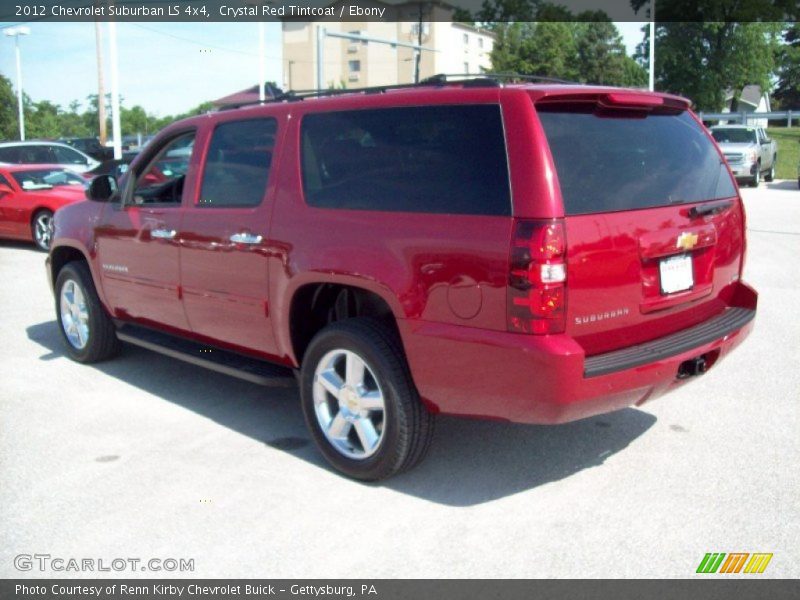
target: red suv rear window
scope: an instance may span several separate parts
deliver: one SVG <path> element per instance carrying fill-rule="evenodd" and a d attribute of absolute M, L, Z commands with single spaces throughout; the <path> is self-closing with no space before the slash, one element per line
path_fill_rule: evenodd
<path fill-rule="evenodd" d="M 570 215 L 629 210 L 730 197 L 736 194 L 733 182 L 720 156 L 699 124 L 687 112 L 649 113 L 642 111 L 609 111 L 592 107 L 537 107 L 555 163 L 566 212 Z"/>

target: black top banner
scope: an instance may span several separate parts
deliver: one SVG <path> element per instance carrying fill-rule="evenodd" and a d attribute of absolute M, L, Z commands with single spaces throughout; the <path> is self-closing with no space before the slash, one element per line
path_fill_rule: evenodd
<path fill-rule="evenodd" d="M 797 20 L 800 9 L 798 0 L 452 0 L 446 2 L 417 0 L 100 0 L 0 0 L 0 22 L 21 23 L 38 21 L 59 22 L 115 21 L 122 22 L 246 22 L 295 20 L 300 21 L 382 21 L 389 22 L 422 20 L 443 22 L 456 21 L 483 23 L 517 21 L 649 21 L 655 16 L 656 22 L 694 22 L 707 21 L 730 22 L 792 22 Z"/>

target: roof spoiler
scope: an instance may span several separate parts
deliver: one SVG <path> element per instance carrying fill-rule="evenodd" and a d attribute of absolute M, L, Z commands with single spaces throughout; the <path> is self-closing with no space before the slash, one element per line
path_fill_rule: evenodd
<path fill-rule="evenodd" d="M 669 94 L 662 94 L 643 91 L 619 89 L 620 90 L 576 92 L 560 90 L 553 93 L 546 93 L 535 102 L 539 104 L 572 104 L 591 103 L 607 109 L 644 111 L 673 110 L 685 111 L 691 107 L 691 102 L 685 98 Z"/>

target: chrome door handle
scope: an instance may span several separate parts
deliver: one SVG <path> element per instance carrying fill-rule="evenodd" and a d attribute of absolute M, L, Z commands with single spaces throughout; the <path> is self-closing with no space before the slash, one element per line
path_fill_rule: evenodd
<path fill-rule="evenodd" d="M 161 239 L 173 239 L 176 234 L 176 230 L 158 229 L 152 229 L 151 232 L 151 237 Z"/>
<path fill-rule="evenodd" d="M 248 233 L 237 233 L 230 236 L 229 240 L 234 243 L 245 244 L 256 244 L 260 243 L 263 239 L 261 235 L 257 235 Z"/>

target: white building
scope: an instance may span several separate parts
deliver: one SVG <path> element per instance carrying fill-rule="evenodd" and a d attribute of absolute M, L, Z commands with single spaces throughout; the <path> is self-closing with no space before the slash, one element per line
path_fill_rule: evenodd
<path fill-rule="evenodd" d="M 413 48 L 374 41 L 363 41 L 333 37 L 327 34 L 353 34 L 378 40 L 419 46 L 420 5 L 422 8 L 422 38 L 419 70 L 421 79 L 440 73 L 457 74 L 467 73 L 478 74 L 491 68 L 490 58 L 495 38 L 493 33 L 461 23 L 449 22 L 454 8 L 444 3 L 393 3 L 376 1 L 371 3 L 386 10 L 384 18 L 393 21 L 367 22 L 303 21 L 285 18 L 282 25 L 283 63 L 283 85 L 285 89 L 303 90 L 316 89 L 318 80 L 318 40 L 322 40 L 322 87 L 364 87 L 414 83 L 417 51 Z"/>

